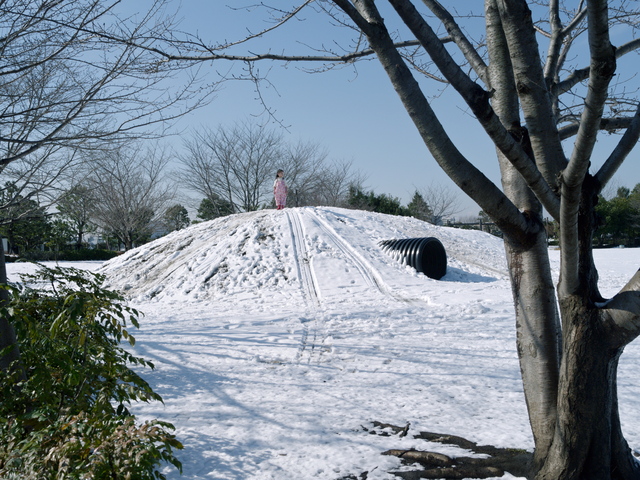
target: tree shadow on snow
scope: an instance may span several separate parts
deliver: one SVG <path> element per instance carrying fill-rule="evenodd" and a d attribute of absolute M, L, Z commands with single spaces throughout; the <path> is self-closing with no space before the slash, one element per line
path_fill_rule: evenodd
<path fill-rule="evenodd" d="M 447 266 L 447 273 L 439 280 L 442 281 L 454 282 L 463 283 L 489 283 L 498 281 L 500 278 L 493 276 L 487 276 L 479 274 L 469 272 L 455 267 Z M 506 277 L 506 271 L 505 274 Z"/>
<path fill-rule="evenodd" d="M 529 472 L 532 457 L 532 453 L 519 449 L 499 448 L 488 445 L 480 445 L 459 436 L 429 432 L 420 432 L 412 436 L 417 439 L 458 447 L 478 456 L 462 456 L 454 457 L 435 452 L 412 449 L 408 450 L 393 449 L 381 453 L 383 455 L 396 456 L 402 460 L 403 464 L 413 466 L 415 470 L 394 471 L 388 472 L 404 480 L 433 479 L 447 479 L 490 478 L 501 477 L 507 472 L 516 477 L 526 477 Z M 362 427 L 369 434 L 389 436 L 394 435 L 401 437 L 408 435 L 409 424 L 403 427 L 377 422 L 373 422 L 372 428 Z M 353 475 L 343 477 L 337 480 L 366 480 L 369 472 L 363 472 L 357 476 Z"/>
<path fill-rule="evenodd" d="M 195 332 L 191 335 L 181 331 L 171 343 L 156 342 L 145 339 L 135 345 L 136 353 L 159 366 L 153 371 L 141 372 L 144 377 L 163 398 L 164 403 L 140 404 L 141 412 L 135 412 L 142 419 L 148 416 L 173 423 L 176 428 L 175 434 L 184 446 L 184 450 L 175 453 L 184 467 L 183 477 L 193 480 L 216 478 L 243 478 L 247 473 L 248 464 L 258 465 L 271 458 L 259 438 L 230 440 L 229 435 L 218 435 L 219 429 L 232 428 L 239 418 L 250 418 L 253 422 L 260 421 L 285 429 L 290 427 L 262 414 L 260 410 L 242 402 L 242 387 L 239 380 L 216 372 L 212 358 L 210 369 L 203 368 L 207 363 L 195 365 L 190 357 L 194 348 L 198 350 L 197 339 L 203 333 Z M 199 351 L 198 356 L 208 355 L 224 360 L 225 354 L 220 352 L 216 354 Z M 204 422 L 212 425 L 210 429 L 201 428 Z M 175 472 L 166 471 L 170 479 Z M 240 385 L 238 391 L 233 390 L 234 385 Z M 217 410 L 211 418 L 211 409 Z M 172 333 L 166 332 L 168 337 L 173 337 Z"/>

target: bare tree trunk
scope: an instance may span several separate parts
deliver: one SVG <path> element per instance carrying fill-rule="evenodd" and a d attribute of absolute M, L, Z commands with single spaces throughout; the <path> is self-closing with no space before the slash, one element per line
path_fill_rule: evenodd
<path fill-rule="evenodd" d="M 516 326 L 517 348 L 528 412 L 536 447 L 534 458 L 534 465 L 541 465 L 551 444 L 555 429 L 558 380 L 560 331 L 554 289 L 548 262 L 546 235 L 541 231 L 534 244 L 525 250 L 514 248 L 509 242 L 505 242 L 509 267 L 516 314 Z"/>
<path fill-rule="evenodd" d="M 546 232 L 541 222 L 542 210 L 540 203 L 512 163 L 498 150 L 497 154 L 499 162 L 503 189 L 506 195 L 521 211 L 526 212 L 533 232 L 525 242 L 515 243 L 513 238 L 505 237 L 505 248 L 510 274 L 516 317 L 517 348 L 529 418 L 536 446 L 533 465 L 535 470 L 542 465 L 552 441 L 555 429 L 558 374 L 560 360 L 561 332 L 554 286 L 549 265 L 548 250 Z M 488 36 L 487 43 L 493 61 L 489 66 L 490 83 L 496 89 L 490 103 L 503 124 L 511 126 L 509 131 L 534 163 L 534 157 L 527 130 L 520 125 L 520 110 L 511 61 L 500 17 L 495 2 L 486 2 L 485 12 Z"/>
<path fill-rule="evenodd" d="M 617 398 L 617 370 L 619 358 L 627 342 L 619 337 L 608 327 L 607 310 L 597 306 L 604 301 L 597 288 L 597 273 L 592 256 L 592 237 L 596 221 L 594 213 L 597 187 L 588 177 L 582 190 L 578 227 L 580 263 L 578 267 L 581 288 L 569 295 L 559 293 L 559 301 L 563 335 L 562 359 L 559 371 L 556 424 L 551 446 L 544 456 L 536 455 L 543 463 L 539 464 L 535 479 L 587 479 L 640 479 L 640 468 L 621 432 Z M 561 279 L 558 291 L 563 292 Z"/>
<path fill-rule="evenodd" d="M 535 479 L 630 479 L 639 478 L 640 471 L 620 430 L 616 396 L 616 380 L 618 360 L 623 348 L 612 347 L 603 331 L 601 317 L 597 308 L 591 307 L 581 298 L 575 296 L 561 300 L 561 310 L 565 325 L 563 358 L 560 373 L 557 422 L 552 445 L 542 467 L 536 475 Z"/>

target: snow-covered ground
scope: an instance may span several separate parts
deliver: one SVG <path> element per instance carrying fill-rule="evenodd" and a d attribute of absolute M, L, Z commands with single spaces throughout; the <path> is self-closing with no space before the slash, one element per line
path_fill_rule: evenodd
<path fill-rule="evenodd" d="M 177 453 L 184 465 L 184 478 L 191 480 L 212 479 L 336 479 L 368 472 L 368 480 L 397 478 L 387 472 L 403 468 L 397 458 L 379 454 L 387 449 L 428 449 L 454 455 L 469 453 L 412 438 L 412 433 L 424 431 L 454 434 L 482 444 L 532 449 L 515 348 L 513 309 L 501 240 L 481 232 L 439 227 L 408 218 L 332 208 L 302 208 L 241 214 L 203 223 L 161 238 L 106 263 L 76 262 L 71 265 L 106 273 L 109 285 L 128 293 L 134 306 L 146 314 L 136 335 L 135 353 L 155 362 L 156 370 L 143 373 L 166 403 L 136 405 L 133 410 L 141 419 L 158 418 L 173 423 L 186 449 Z M 392 259 L 377 245 L 382 240 L 407 237 L 437 237 L 449 256 L 447 275 L 435 281 Z M 640 346 L 636 343 L 627 347 L 620 364 L 618 386 L 623 429 L 631 447 L 640 451 L 640 389 L 634 367 L 640 363 Z M 610 249 L 595 251 L 603 295 L 613 295 L 638 270 L 639 249 Z M 373 435 L 367 432 L 375 421 L 402 426 L 411 423 L 407 437 Z M 30 266 L 23 264 L 9 264 L 10 279 Z M 559 259 L 558 251 L 549 251 L 556 271 Z M 168 470 L 170 480 L 181 478 L 175 470 Z"/>

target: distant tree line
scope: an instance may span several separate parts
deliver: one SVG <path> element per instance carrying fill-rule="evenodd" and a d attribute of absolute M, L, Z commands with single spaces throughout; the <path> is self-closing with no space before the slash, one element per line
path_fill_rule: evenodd
<path fill-rule="evenodd" d="M 618 188 L 615 195 L 608 199 L 604 195 L 600 195 L 595 210 L 598 226 L 595 232 L 593 242 L 595 247 L 614 247 L 618 246 L 633 247 L 640 247 L 640 182 L 632 189 L 625 187 Z M 545 223 L 550 243 L 556 243 L 558 236 L 558 222 L 547 220 Z"/>
<path fill-rule="evenodd" d="M 477 217 L 458 220 L 448 219 L 445 224 L 452 227 L 470 230 L 480 230 L 498 237 L 503 238 L 503 235 L 501 231 L 498 227 L 484 211 L 480 211 Z"/>
<path fill-rule="evenodd" d="M 432 186 L 421 191 L 416 189 L 410 201 L 406 206 L 402 204 L 400 199 L 387 194 L 377 194 L 373 190 L 365 191 L 359 185 L 352 185 L 349 189 L 349 194 L 346 207 L 351 208 L 401 216 L 411 216 L 427 222 L 440 225 L 447 217 L 451 217 L 459 211 L 456 195 L 444 188 Z"/>
<path fill-rule="evenodd" d="M 170 160 L 176 157 L 161 149 L 143 147 L 144 143 L 132 141 L 84 153 L 65 180 L 54 188 L 35 190 L 26 188 L 16 180 L 6 180 L 0 192 L 0 234 L 7 241 L 7 254 L 37 259 L 107 258 L 119 250 L 127 250 L 167 233 L 187 227 L 193 222 L 207 221 L 232 214 L 273 207 L 273 183 L 276 170 L 283 168 L 289 189 L 288 206 L 331 206 L 366 210 L 395 215 L 408 215 L 437 224 L 443 217 L 455 213 L 455 197 L 444 190 L 431 188 L 416 192 L 406 206 L 397 197 L 365 190 L 363 174 L 353 169 L 351 162 L 329 161 L 326 153 L 316 144 L 300 142 L 289 144 L 282 135 L 261 126 L 245 123 L 216 130 L 200 129 L 186 139 L 184 152 L 177 157 L 178 171 L 169 171 Z M 189 218 L 188 201 L 179 197 L 178 190 L 202 195 L 193 220 Z"/>
<path fill-rule="evenodd" d="M 452 224 L 451 219 L 459 210 L 456 195 L 443 187 L 433 185 L 422 189 L 416 188 L 410 201 L 405 205 L 396 197 L 364 188 L 364 176 L 353 168 L 350 162 L 330 161 L 320 146 L 306 142 L 289 143 L 281 133 L 248 122 L 215 129 L 203 128 L 194 132 L 184 140 L 185 149 L 177 158 L 178 171 L 169 171 L 170 160 L 177 156 L 157 148 L 144 148 L 142 142 L 129 142 L 91 151 L 76 159 L 72 172 L 55 189 L 51 182 L 48 189 L 28 188 L 15 177 L 4 174 L 5 182 L 0 191 L 0 235 L 7 240 L 8 253 L 35 258 L 70 258 L 82 251 L 90 258 L 112 255 L 112 251 L 127 250 L 164 234 L 187 227 L 193 222 L 206 221 L 236 213 L 274 207 L 272 189 L 275 172 L 282 167 L 289 189 L 288 206 L 331 206 L 365 210 L 394 215 L 409 216 L 434 224 L 446 224 L 463 228 L 477 228 L 496 233 L 483 211 L 474 224 Z M 597 208 L 601 224 L 595 237 L 596 245 L 638 245 L 640 234 L 640 184 L 631 189 L 620 188 L 615 197 L 608 200 L 601 196 Z M 178 190 L 195 193 L 201 197 L 192 221 L 184 199 L 180 201 Z M 553 222 L 548 222 L 547 230 L 552 241 L 557 230 Z M 88 236 L 93 236 L 92 253 L 86 253 Z"/>
<path fill-rule="evenodd" d="M 175 154 L 156 148 L 146 148 L 144 142 L 135 139 L 103 145 L 99 148 L 78 151 L 52 179 L 37 182 L 42 168 L 38 162 L 23 162 L 19 168 L 0 170 L 0 234 L 6 240 L 7 253 L 39 259 L 69 257 L 71 251 L 87 250 L 87 237 L 93 236 L 92 246 L 107 251 L 128 250 L 153 238 L 188 226 L 191 222 L 187 206 L 191 202 L 179 196 L 180 191 L 202 195 L 194 221 L 204 221 L 227 215 L 271 207 L 273 201 L 272 188 L 276 170 L 282 167 L 287 173 L 290 206 L 320 205 L 347 206 L 349 187 L 363 182 L 362 174 L 353 170 L 351 162 L 329 161 L 326 154 L 318 145 L 302 142 L 291 144 L 278 132 L 248 122 L 215 130 L 204 128 L 194 132 L 185 140 L 183 153 Z M 178 167 L 177 171 L 170 171 L 170 160 Z"/>
<path fill-rule="evenodd" d="M 616 195 L 608 200 L 601 196 L 596 207 L 596 212 L 599 217 L 599 226 L 594 237 L 597 246 L 621 246 L 636 247 L 640 246 L 640 182 L 632 189 L 624 187 L 618 188 Z"/>

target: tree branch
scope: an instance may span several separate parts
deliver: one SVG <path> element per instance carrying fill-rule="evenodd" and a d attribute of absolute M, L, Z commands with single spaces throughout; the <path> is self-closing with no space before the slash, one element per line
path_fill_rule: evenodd
<path fill-rule="evenodd" d="M 462 31 L 452 15 L 436 0 L 423 0 L 423 2 L 436 16 L 444 25 L 450 37 L 459 48 L 473 69 L 488 88 L 490 88 L 490 83 L 487 66 L 482 58 Z"/>
<path fill-rule="evenodd" d="M 469 106 L 478 120 L 497 147 L 516 168 L 552 215 L 557 214 L 559 206 L 557 198 L 532 161 L 522 147 L 507 130 L 493 110 L 489 102 L 490 95 L 468 77 L 452 58 L 431 28 L 408 0 L 390 0 L 391 4 L 422 45 L 444 76 L 448 80 Z"/>
<path fill-rule="evenodd" d="M 613 133 L 620 130 L 629 128 L 636 117 L 611 118 L 601 118 L 599 129 L 606 132 Z M 566 140 L 576 135 L 579 129 L 579 121 L 566 126 L 559 128 L 559 133 L 561 140 Z"/>
<path fill-rule="evenodd" d="M 614 347 L 623 347 L 632 341 L 640 335 L 640 292 L 640 269 L 632 278 L 619 293 L 614 296 L 610 301 L 603 305 L 604 312 L 604 326 L 612 333 L 611 338 Z"/>
<path fill-rule="evenodd" d="M 550 95 L 547 89 L 538 49 L 538 43 L 536 38 L 530 11 L 524 0 L 509 2 L 497 2 L 505 36 L 509 49 L 519 99 L 531 140 L 531 144 L 536 163 L 546 182 L 552 186 L 556 186 L 558 173 L 566 166 L 566 160 L 558 134 Z"/>
<path fill-rule="evenodd" d="M 342 55 L 298 55 L 267 53 L 251 55 L 236 55 L 220 53 L 215 53 L 219 50 L 244 43 L 249 39 L 258 37 L 274 29 L 270 28 L 262 32 L 250 36 L 239 41 L 219 46 L 208 46 L 199 39 L 188 41 L 183 40 L 179 41 L 171 40 L 171 45 L 188 45 L 195 49 L 201 50 L 201 52 L 189 55 L 172 53 L 157 47 L 149 46 L 131 39 L 127 39 L 94 30 L 87 30 L 87 33 L 98 35 L 106 40 L 118 42 L 153 53 L 162 58 L 164 62 L 178 61 L 197 62 L 227 60 L 225 61 L 254 63 L 266 60 L 286 62 L 295 62 L 342 63 L 348 64 L 358 59 L 374 55 L 376 53 L 371 49 L 362 49 Z M 418 46 L 419 42 L 414 39 L 395 43 L 398 49 Z"/>
<path fill-rule="evenodd" d="M 545 63 L 544 74 L 547 86 L 552 84 L 558 72 L 558 65 L 563 42 L 565 37 L 562 27 L 560 19 L 559 4 L 559 0 L 551 0 L 549 3 L 549 13 L 551 29 L 550 39 L 547 55 L 547 59 Z"/>
<path fill-rule="evenodd" d="M 307 0 L 299 6 L 295 8 L 289 12 L 285 12 L 282 18 L 277 21 L 274 25 L 257 33 L 249 35 L 241 40 L 222 45 L 216 48 L 228 48 L 245 43 L 253 39 L 261 37 L 266 34 L 280 27 L 290 20 L 294 18 L 301 11 L 309 5 L 315 1 L 313 0 Z"/>
<path fill-rule="evenodd" d="M 558 82 L 560 72 L 565 62 L 571 46 L 578 35 L 573 35 L 573 33 L 583 22 L 587 10 L 583 9 L 576 14 L 568 26 L 563 28 L 560 17 L 560 0 L 552 0 L 549 7 L 550 23 L 552 27 L 548 49 L 547 58 L 544 69 L 544 74 L 547 87 L 549 91 L 553 93 L 555 86 Z M 556 95 L 551 95 L 551 99 L 556 119 L 560 118 L 559 107 L 559 96 L 556 91 Z"/>
<path fill-rule="evenodd" d="M 615 50 L 609 39 L 608 13 L 607 0 L 592 0 L 588 5 L 589 41 L 591 60 L 588 91 L 572 156 L 567 167 L 562 174 L 562 183 L 561 187 L 562 201 L 560 220 L 560 232 L 561 242 L 565 246 L 561 260 L 562 277 L 559 289 L 562 295 L 577 293 L 582 283 L 579 273 L 579 249 L 578 216 L 582 192 L 582 184 L 587 173 L 592 153 L 607 97 L 609 83 L 615 71 Z"/>
<path fill-rule="evenodd" d="M 451 141 L 425 97 L 418 84 L 396 49 L 375 6 L 371 3 L 357 3 L 358 10 L 347 0 L 334 0 L 335 4 L 344 10 L 364 32 L 389 77 L 405 108 L 412 119 L 428 149 L 442 168 L 463 191 L 478 203 L 485 212 L 495 219 L 497 224 L 505 233 L 515 239 L 528 229 L 527 221 L 513 204 L 488 178 L 463 156 Z"/>
<path fill-rule="evenodd" d="M 600 192 L 606 186 L 620 166 L 637 144 L 640 137 L 640 104 L 639 104 L 634 117 L 630 119 L 618 119 L 622 125 L 622 120 L 628 121 L 628 127 L 624 134 L 609 157 L 596 174 L 595 176 L 600 186 Z"/>
<path fill-rule="evenodd" d="M 566 36 L 575 30 L 584 19 L 587 15 L 588 9 L 584 8 L 578 12 L 574 17 L 572 21 L 563 29 L 563 35 Z"/>
<path fill-rule="evenodd" d="M 553 91 L 554 95 L 560 95 L 568 91 L 580 82 L 589 78 L 591 67 L 586 67 L 584 68 L 575 70 L 564 80 L 553 86 Z M 625 55 L 640 49 L 640 39 L 635 39 L 620 46 L 615 49 L 615 56 L 616 60 L 619 59 Z"/>

